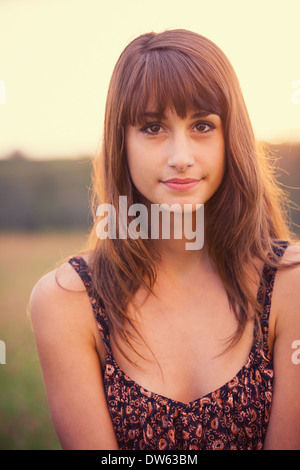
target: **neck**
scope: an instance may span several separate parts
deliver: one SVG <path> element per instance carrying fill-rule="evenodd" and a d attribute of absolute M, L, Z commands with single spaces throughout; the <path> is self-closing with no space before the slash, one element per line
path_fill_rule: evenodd
<path fill-rule="evenodd" d="M 172 239 L 170 240 L 158 239 L 160 240 L 154 240 L 154 244 L 156 248 L 159 252 L 163 261 L 167 263 L 174 266 L 179 266 L 188 268 L 194 264 L 206 266 L 209 261 L 208 252 L 207 247 L 205 243 L 201 249 L 191 250 L 187 250 L 186 246 L 190 241 L 184 238 L 183 239 L 177 240 Z"/>

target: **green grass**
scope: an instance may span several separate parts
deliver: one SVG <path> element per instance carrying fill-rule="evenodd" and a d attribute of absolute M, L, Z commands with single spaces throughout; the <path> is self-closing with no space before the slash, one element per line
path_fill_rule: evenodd
<path fill-rule="evenodd" d="M 46 449 L 55 450 L 61 448 L 51 420 L 44 386 L 33 334 L 30 319 L 27 314 L 27 307 L 31 291 L 34 285 L 41 276 L 55 268 L 60 260 L 77 252 L 82 248 L 86 240 L 86 234 L 79 232 L 63 233 L 54 232 L 50 233 L 0 233 L 0 340 L 4 341 L 6 346 L 6 364 L 0 364 L 0 449 L 15 450 L 35 450 Z"/>

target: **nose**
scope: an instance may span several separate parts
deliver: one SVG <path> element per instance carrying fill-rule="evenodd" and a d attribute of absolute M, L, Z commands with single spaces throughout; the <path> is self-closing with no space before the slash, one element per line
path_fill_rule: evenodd
<path fill-rule="evenodd" d="M 182 172 L 187 168 L 194 164 L 194 158 L 192 154 L 192 151 L 189 145 L 188 138 L 184 132 L 176 132 L 170 140 L 169 138 L 167 153 L 168 151 L 168 157 L 167 162 L 170 167 L 176 168 L 177 171 Z"/>

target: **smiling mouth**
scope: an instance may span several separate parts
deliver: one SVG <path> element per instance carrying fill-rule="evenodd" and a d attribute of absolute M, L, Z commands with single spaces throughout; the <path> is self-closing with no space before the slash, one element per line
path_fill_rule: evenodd
<path fill-rule="evenodd" d="M 177 191 L 184 191 L 195 187 L 203 178 L 199 179 L 194 179 L 188 178 L 184 179 L 176 178 L 172 178 L 174 179 L 165 180 L 160 182 L 162 183 L 170 189 Z"/>

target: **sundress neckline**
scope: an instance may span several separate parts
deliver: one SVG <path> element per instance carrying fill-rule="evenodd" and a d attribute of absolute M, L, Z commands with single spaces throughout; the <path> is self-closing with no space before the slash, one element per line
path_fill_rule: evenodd
<path fill-rule="evenodd" d="M 128 385 L 130 384 L 143 394 L 159 402 L 184 409 L 194 409 L 198 405 L 201 407 L 206 404 L 210 404 L 216 400 L 215 396 L 221 395 L 223 390 L 227 388 L 229 384 L 236 382 L 242 377 L 246 369 L 248 369 L 259 353 L 258 344 L 258 339 L 253 339 L 252 345 L 248 356 L 246 362 L 231 379 L 216 389 L 198 398 L 192 400 L 187 403 L 163 395 L 157 392 L 151 391 L 144 387 L 135 380 L 129 377 L 129 375 L 123 370 L 115 359 L 112 351 L 108 352 L 115 367 L 125 380 Z M 105 365 L 107 365 L 107 356 L 106 354 Z"/>

